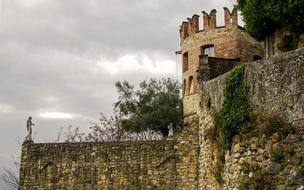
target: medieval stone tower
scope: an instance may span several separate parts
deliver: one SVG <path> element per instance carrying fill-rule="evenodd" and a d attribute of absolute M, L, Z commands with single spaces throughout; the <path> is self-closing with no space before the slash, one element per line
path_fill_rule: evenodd
<path fill-rule="evenodd" d="M 236 7 L 230 12 L 228 8 L 224 7 L 224 26 L 217 26 L 216 20 L 216 15 L 217 11 L 214 8 L 209 14 L 203 11 L 203 17 L 202 22 L 203 26 L 203 30 L 199 30 L 199 15 L 194 15 L 186 21 L 182 22 L 180 29 L 180 41 L 182 60 L 183 99 L 184 113 L 185 118 L 196 113 L 199 105 L 198 88 L 198 71 L 199 67 L 203 67 L 203 76 L 202 80 L 209 80 L 230 70 L 240 61 L 245 62 L 255 60 L 261 58 L 263 54 L 263 46 L 255 40 L 238 25 L 238 15 Z"/>

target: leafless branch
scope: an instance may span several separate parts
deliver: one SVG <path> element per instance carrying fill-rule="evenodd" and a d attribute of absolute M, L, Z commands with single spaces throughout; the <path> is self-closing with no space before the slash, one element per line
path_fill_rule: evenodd
<path fill-rule="evenodd" d="M 13 157 L 14 162 L 15 172 L 13 169 L 9 169 L 5 167 L 2 168 L 2 173 L 0 175 L 0 179 L 9 189 L 16 190 L 18 189 L 19 181 L 19 174 L 18 176 L 20 162 L 19 159 L 14 159 Z"/>

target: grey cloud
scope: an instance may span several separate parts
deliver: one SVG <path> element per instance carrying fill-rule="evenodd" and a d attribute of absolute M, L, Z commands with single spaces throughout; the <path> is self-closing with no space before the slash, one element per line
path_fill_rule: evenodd
<path fill-rule="evenodd" d="M 203 6 L 210 10 L 213 6 L 221 9 L 220 1 L 216 1 L 208 6 L 205 1 L 198 2 L 194 1 L 191 2 L 183 0 L 176 1 L 172 0 L 165 1 L 155 0 L 148 0 L 142 1 L 134 0 L 130 1 L 120 0 L 114 0 L 110 3 L 105 1 L 97 1 L 67 0 L 63 1 L 45 0 L 44 3 L 40 3 L 30 8 L 26 8 L 21 6 L 11 7 L 7 14 L 8 19 L 14 18 L 18 18 L 18 22 L 5 22 L 5 25 L 11 30 L 7 37 L 16 39 L 30 48 L 45 48 L 43 49 L 55 48 L 60 51 L 69 51 L 73 53 L 83 54 L 88 53 L 91 57 L 93 52 L 96 54 L 104 54 L 112 58 L 123 54 L 129 51 L 157 52 L 172 53 L 178 48 L 178 27 L 181 22 L 195 13 L 200 14 Z M 17 11 L 12 10 L 17 9 Z"/>

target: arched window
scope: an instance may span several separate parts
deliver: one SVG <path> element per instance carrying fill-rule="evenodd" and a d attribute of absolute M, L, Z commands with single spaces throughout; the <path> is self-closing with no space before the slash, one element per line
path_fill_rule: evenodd
<path fill-rule="evenodd" d="M 193 89 L 193 76 L 191 76 L 189 77 L 188 86 L 188 94 L 190 94 L 194 92 Z"/>
<path fill-rule="evenodd" d="M 183 54 L 183 72 L 187 71 L 188 69 L 188 52 L 187 52 Z"/>
<path fill-rule="evenodd" d="M 184 79 L 183 86 L 183 96 L 187 95 L 186 94 L 186 88 L 187 86 L 186 79 Z"/>
<path fill-rule="evenodd" d="M 213 44 L 209 44 L 209 45 L 202 46 L 201 49 L 201 55 L 208 55 L 208 57 L 214 57 L 214 45 Z"/>

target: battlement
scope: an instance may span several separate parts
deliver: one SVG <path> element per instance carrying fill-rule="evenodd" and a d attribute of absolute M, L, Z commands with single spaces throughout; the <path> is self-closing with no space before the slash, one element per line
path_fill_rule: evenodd
<path fill-rule="evenodd" d="M 203 30 L 199 30 L 200 23 L 199 22 L 199 18 L 200 16 L 196 14 L 191 17 L 193 18 L 187 18 L 187 21 L 183 21 L 180 27 L 180 36 L 181 40 L 183 40 L 187 38 L 187 37 L 199 32 L 205 31 L 210 29 L 214 29 L 224 27 L 238 27 L 238 18 L 237 9 L 233 8 L 231 12 L 230 11 L 227 7 L 224 7 L 224 26 L 217 26 L 216 20 L 216 14 L 218 12 L 214 9 L 208 14 L 207 12 L 203 11 L 202 10 L 203 17 L 202 21 Z"/>

